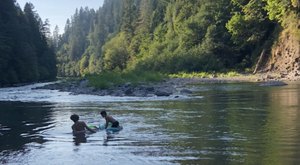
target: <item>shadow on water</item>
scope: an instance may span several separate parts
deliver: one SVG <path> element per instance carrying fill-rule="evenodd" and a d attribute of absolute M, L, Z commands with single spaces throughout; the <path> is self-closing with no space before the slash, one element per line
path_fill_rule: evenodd
<path fill-rule="evenodd" d="M 73 136 L 73 141 L 76 146 L 78 146 L 82 143 L 86 143 L 87 142 L 87 138 L 85 134 L 83 134 L 79 135 Z"/>
<path fill-rule="evenodd" d="M 0 159 L 4 159 L 9 154 L 14 151 L 18 151 L 18 153 L 27 152 L 26 148 L 26 144 L 32 143 L 39 144 L 44 144 L 47 140 L 43 136 L 43 132 L 48 129 L 55 127 L 53 121 L 51 118 L 51 111 L 49 106 L 43 106 L 46 104 L 37 103 L 31 104 L 33 103 L 9 102 L 1 102 L 0 115 L 0 139 L 1 143 L 0 148 Z M 6 160 L 0 160 L 5 161 Z"/>
<path fill-rule="evenodd" d="M 114 145 L 115 142 L 119 142 L 127 140 L 128 139 L 124 139 L 126 138 L 120 136 L 119 133 L 120 132 L 116 132 L 112 133 L 106 132 L 104 135 L 103 146 L 108 146 L 112 145 L 110 146 Z"/>

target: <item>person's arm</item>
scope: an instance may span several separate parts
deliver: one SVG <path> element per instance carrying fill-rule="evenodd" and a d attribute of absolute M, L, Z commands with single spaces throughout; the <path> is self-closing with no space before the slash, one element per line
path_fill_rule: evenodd
<path fill-rule="evenodd" d="M 72 133 L 75 134 L 75 129 L 73 124 L 71 128 L 72 128 Z"/>
<path fill-rule="evenodd" d="M 105 129 L 107 129 L 109 121 L 108 120 L 106 116 L 105 118 L 106 122 L 105 127 Z"/>
<path fill-rule="evenodd" d="M 93 133 L 97 132 L 96 131 L 87 126 L 85 122 L 84 124 L 86 129 Z"/>

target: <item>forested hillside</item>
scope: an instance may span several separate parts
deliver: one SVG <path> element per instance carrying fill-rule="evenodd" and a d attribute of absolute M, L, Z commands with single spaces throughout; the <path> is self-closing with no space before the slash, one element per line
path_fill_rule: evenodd
<path fill-rule="evenodd" d="M 96 73 L 108 70 L 128 70 L 139 71 L 148 70 L 170 73 L 199 71 L 254 70 L 255 65 L 262 54 L 264 58 L 270 59 L 274 43 L 278 43 L 279 35 L 284 31 L 296 39 L 296 48 L 300 38 L 299 27 L 299 0 L 293 0 L 194 0 L 106 0 L 103 6 L 96 11 L 85 8 L 78 9 L 71 19 L 67 21 L 64 34 L 55 41 L 59 43 L 57 47 L 58 65 L 58 75 L 63 76 L 78 76 L 90 73 Z M 264 66 L 267 60 L 261 60 L 259 65 Z"/>
<path fill-rule="evenodd" d="M 34 6 L 29 3 L 26 4 L 23 10 L 18 6 L 14 0 L 1 0 L 0 3 L 0 86 L 18 83 L 24 83 L 48 80 L 52 80 L 56 78 L 56 61 L 54 51 L 49 46 L 47 42 L 47 34 L 49 37 L 48 21 L 43 22 L 34 10 Z"/>

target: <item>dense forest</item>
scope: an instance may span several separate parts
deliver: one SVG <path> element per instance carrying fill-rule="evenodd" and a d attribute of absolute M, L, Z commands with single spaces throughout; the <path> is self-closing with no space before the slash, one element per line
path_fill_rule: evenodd
<path fill-rule="evenodd" d="M 49 46 L 49 25 L 47 19 L 44 23 L 34 10 L 34 6 L 30 3 L 26 4 L 23 11 L 14 0 L 1 0 L 0 3 L 0 86 L 16 84 L 17 83 L 25 83 L 49 80 L 52 80 L 56 78 L 57 71 L 56 66 L 56 59 L 54 49 Z"/>
<path fill-rule="evenodd" d="M 231 70 L 245 71 L 253 69 L 261 53 L 265 49 L 269 51 L 278 38 L 278 34 L 285 29 L 290 29 L 300 40 L 299 27 L 299 11 L 300 5 L 298 0 L 172 0 L 105 0 L 103 6 L 96 10 L 85 8 L 77 9 L 74 15 L 67 22 L 62 36 L 58 35 L 58 28 L 53 34 L 53 40 L 57 54 L 59 76 L 81 76 L 87 74 L 113 70 L 122 71 L 155 71 L 167 73 L 204 71 L 215 71 L 219 72 Z"/>
<path fill-rule="evenodd" d="M 22 83 L 52 80 L 59 76 L 80 76 L 108 71 L 150 71 L 166 73 L 191 72 L 225 72 L 230 70 L 241 71 L 252 71 L 263 53 L 270 56 L 275 43 L 284 43 L 284 41 L 278 41 L 280 34 L 287 34 L 285 38 L 289 40 L 296 38 L 293 50 L 299 55 L 300 29 L 300 4 L 299 0 L 165 0 L 105 0 L 103 6 L 96 10 L 87 8 L 76 9 L 74 15 L 66 21 L 64 33 L 60 35 L 58 27 L 50 36 L 48 20 L 42 21 L 38 14 L 34 10 L 33 4 L 27 3 L 23 9 L 13 0 L 0 0 L 0 86 Z M 275 52 L 279 55 L 291 50 L 283 46 Z M 273 63 L 273 68 L 280 68 L 280 64 Z M 296 56 L 293 65 L 299 61 Z M 300 65 L 298 71 L 295 75 L 300 75 Z M 283 69 L 290 68 L 289 63 Z M 278 61 L 282 59 L 274 58 Z"/>

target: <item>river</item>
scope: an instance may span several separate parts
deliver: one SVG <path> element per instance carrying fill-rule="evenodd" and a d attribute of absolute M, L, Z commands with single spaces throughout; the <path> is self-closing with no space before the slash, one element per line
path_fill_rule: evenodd
<path fill-rule="evenodd" d="M 231 83 L 227 84 L 200 84 L 189 87 L 194 91 L 193 96 L 167 97 L 154 97 L 146 98 L 79 95 L 71 95 L 67 92 L 52 91 L 43 89 L 34 90 L 33 88 L 46 84 L 37 84 L 20 87 L 8 88 L 0 88 L 0 164 L 51 164 L 55 165 L 60 164 L 103 164 L 116 165 L 123 164 L 127 165 L 182 164 L 199 164 L 203 165 L 220 164 L 236 165 L 240 164 L 289 165 L 300 164 L 300 83 L 294 83 L 280 87 L 262 87 L 255 83 Z M 79 115 L 80 119 L 91 125 L 98 125 L 105 122 L 99 113 L 102 109 L 106 111 L 120 122 L 124 129 L 118 133 L 108 136 L 105 131 L 99 131 L 93 134 L 89 134 L 83 139 L 74 138 L 71 132 L 72 121 L 68 118 L 75 113 Z"/>

